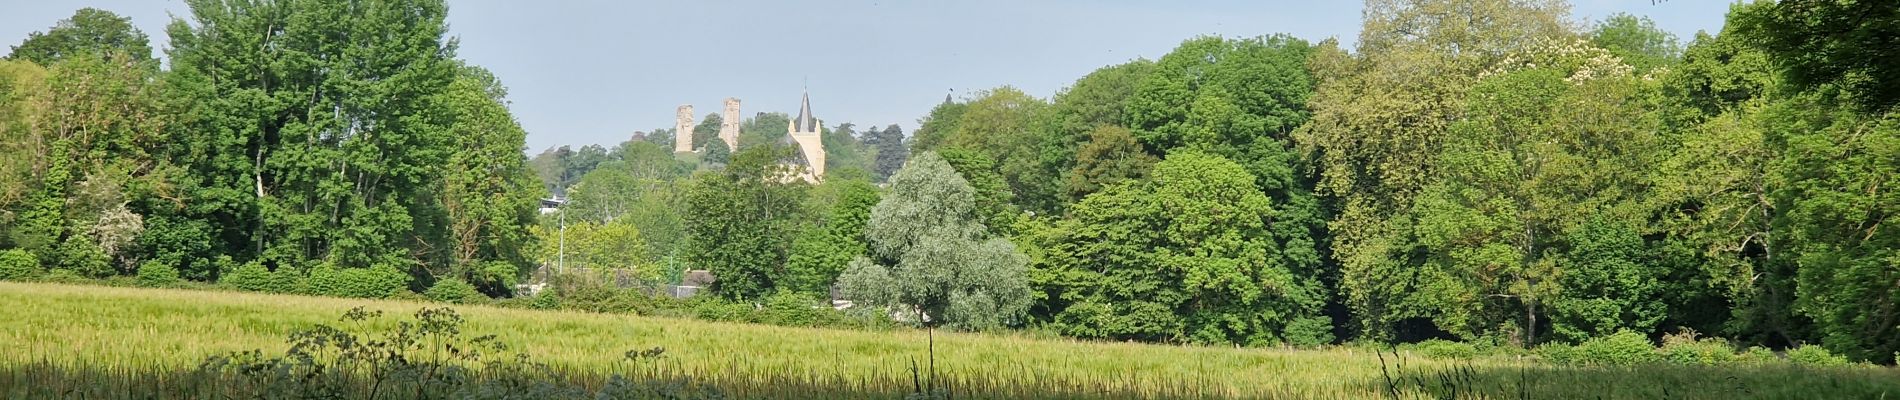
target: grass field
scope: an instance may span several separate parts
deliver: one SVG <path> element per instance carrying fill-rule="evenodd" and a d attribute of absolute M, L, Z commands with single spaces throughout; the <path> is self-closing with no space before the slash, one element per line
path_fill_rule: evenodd
<path fill-rule="evenodd" d="M 1900 373 L 1893 368 L 1699 367 L 1660 365 L 1626 368 L 1557 368 L 1526 359 L 1496 358 L 1451 362 L 1407 356 L 1403 371 L 1387 371 L 1375 354 L 1347 349 L 1313 350 L 1206 348 L 1070 341 L 936 332 L 935 363 L 939 375 L 964 397 L 1387 398 L 1395 387 L 1402 398 L 1900 398 Z M 434 304 L 224 292 L 0 282 L 0 378 L 0 394 L 21 393 L 22 386 L 50 384 L 31 380 L 82 373 L 136 374 L 189 369 L 211 354 L 254 349 L 281 354 L 288 331 L 330 322 L 357 305 L 402 317 Z M 833 396 L 899 397 L 912 387 L 911 362 L 928 363 L 929 341 L 923 331 L 868 332 L 794 328 L 615 315 L 456 306 L 468 323 L 464 332 L 495 335 L 538 360 L 568 371 L 605 373 L 625 369 L 624 351 L 659 346 L 667 351 L 657 368 L 725 389 L 733 397 L 773 397 L 771 388 L 796 386 Z"/>

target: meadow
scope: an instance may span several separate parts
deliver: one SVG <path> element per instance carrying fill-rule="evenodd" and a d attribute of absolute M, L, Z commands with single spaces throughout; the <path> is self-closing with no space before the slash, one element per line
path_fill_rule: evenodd
<path fill-rule="evenodd" d="M 1785 365 L 1703 367 L 1657 364 L 1629 367 L 1558 367 L 1520 356 L 1441 360 L 1410 354 L 1378 354 L 1350 346 L 1323 350 L 1225 348 L 1091 342 L 1004 335 L 899 330 L 884 332 L 794 328 L 622 315 L 457 306 L 468 334 L 487 334 L 591 387 L 604 384 L 609 374 L 689 382 L 717 389 L 729 398 L 900 398 L 915 389 L 915 373 L 935 371 L 939 385 L 958 398 L 1887 398 L 1900 398 L 1900 371 L 1878 367 L 1808 367 Z M 23 398 L 53 393 L 69 397 L 195 397 L 173 372 L 193 369 L 209 356 L 248 350 L 281 355 L 290 331 L 319 324 L 336 324 L 338 316 L 355 307 L 382 311 L 390 317 L 368 320 L 361 329 L 388 329 L 418 310 L 439 305 L 411 301 L 350 299 L 212 291 L 0 282 L 0 388 L 0 397 Z M 648 365 L 629 365 L 627 350 L 665 348 L 664 356 Z"/>

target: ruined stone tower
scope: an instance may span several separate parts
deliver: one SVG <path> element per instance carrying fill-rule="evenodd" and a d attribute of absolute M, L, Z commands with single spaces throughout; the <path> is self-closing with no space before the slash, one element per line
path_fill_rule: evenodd
<path fill-rule="evenodd" d="M 675 146 L 675 152 L 691 152 L 695 151 L 692 142 L 694 123 L 694 116 L 693 107 L 689 104 L 685 104 L 678 107 L 676 115 Z"/>
<path fill-rule="evenodd" d="M 726 143 L 733 152 L 737 151 L 741 120 L 740 114 L 740 100 L 736 98 L 728 98 L 724 99 L 724 108 L 722 114 L 722 122 L 717 136 Z"/>
<path fill-rule="evenodd" d="M 813 117 L 809 103 L 809 94 L 805 93 L 802 98 L 800 111 L 796 118 L 788 122 L 788 136 L 797 146 L 798 153 L 808 170 L 800 177 L 810 182 L 815 183 L 823 179 L 825 168 L 825 154 L 820 134 L 822 123 Z"/>

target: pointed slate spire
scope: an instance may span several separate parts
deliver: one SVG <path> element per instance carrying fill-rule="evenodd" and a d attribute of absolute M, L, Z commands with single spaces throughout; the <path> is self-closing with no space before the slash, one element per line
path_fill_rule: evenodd
<path fill-rule="evenodd" d="M 812 116 L 810 109 L 808 92 L 805 92 L 801 101 L 801 108 L 797 117 L 794 122 L 795 128 L 798 132 L 814 132 L 817 130 L 816 121 Z"/>

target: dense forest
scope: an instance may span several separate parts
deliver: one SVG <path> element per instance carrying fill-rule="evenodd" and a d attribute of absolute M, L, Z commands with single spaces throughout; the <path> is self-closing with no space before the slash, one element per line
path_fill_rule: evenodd
<path fill-rule="evenodd" d="M 749 302 L 789 293 L 821 299 L 834 287 L 847 298 L 928 325 L 970 330 L 1035 329 L 1081 338 L 1254 346 L 1447 339 L 1525 347 L 1631 332 L 1651 336 L 1690 331 L 1776 348 L 1815 343 L 1854 359 L 1891 364 L 1900 350 L 1900 189 L 1900 7 L 1880 2 L 1813 0 L 1753 1 L 1733 5 L 1722 30 L 1679 39 L 1641 17 L 1622 14 L 1578 24 L 1560 0 L 1367 0 L 1362 30 L 1353 46 L 1286 36 L 1190 38 L 1164 56 L 1100 68 L 1046 99 L 1004 85 L 923 111 L 914 131 L 841 124 L 824 130 L 829 175 L 817 185 L 790 178 L 783 113 L 759 113 L 744 121 L 739 151 L 672 154 L 675 135 L 717 142 L 718 114 L 709 115 L 691 132 L 648 130 L 614 146 L 560 147 L 529 157 L 498 77 L 456 58 L 441 0 L 235 2 L 190 0 L 191 16 L 170 23 L 163 67 L 145 35 L 115 14 L 88 8 L 19 44 L 0 68 L 0 264 L 93 278 L 170 274 L 188 280 L 275 279 L 317 294 L 383 296 L 456 282 L 504 298 L 539 265 L 633 270 L 646 282 L 676 282 L 685 269 L 711 270 L 719 297 Z M 570 201 L 558 214 L 538 216 L 536 199 L 559 194 Z"/>

